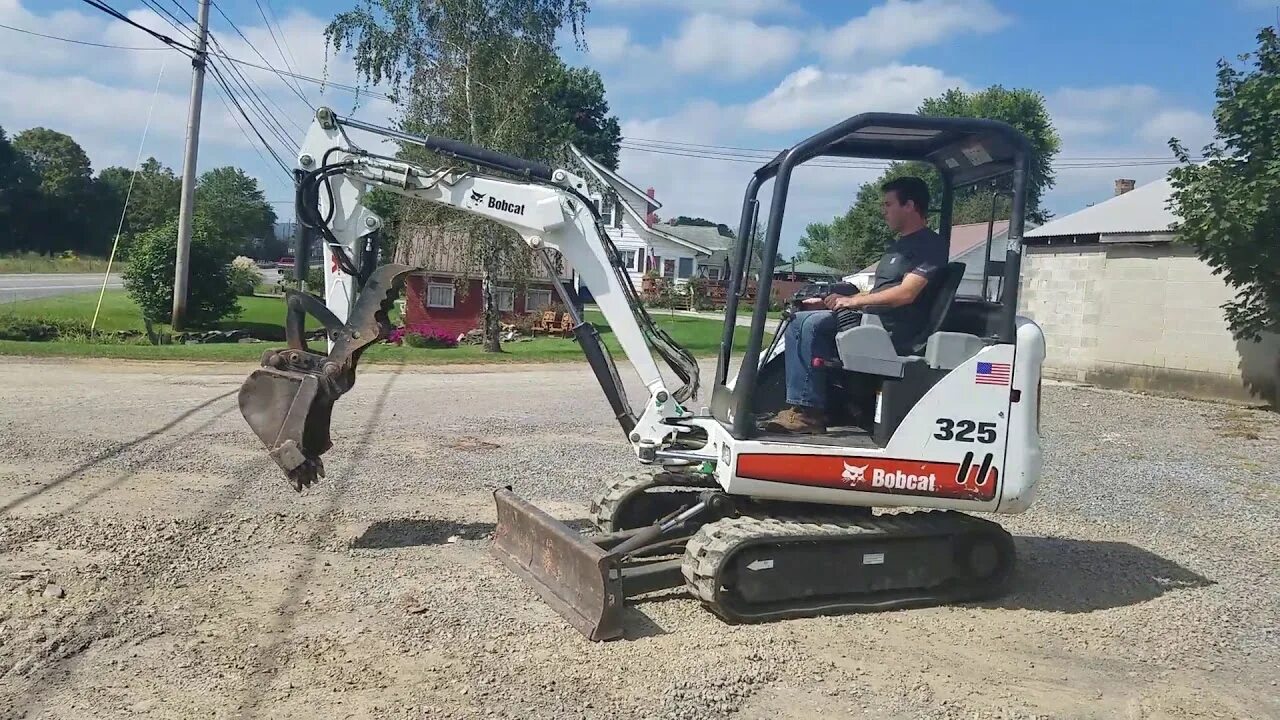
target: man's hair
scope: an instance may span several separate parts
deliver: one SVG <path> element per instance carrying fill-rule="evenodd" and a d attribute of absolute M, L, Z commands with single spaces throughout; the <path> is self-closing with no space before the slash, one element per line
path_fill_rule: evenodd
<path fill-rule="evenodd" d="M 928 186 L 924 180 L 918 177 L 910 176 L 905 176 L 886 181 L 880 188 L 885 192 L 893 191 L 900 205 L 905 205 L 907 201 L 912 201 L 922 217 L 927 217 L 929 209 L 930 195 Z"/>

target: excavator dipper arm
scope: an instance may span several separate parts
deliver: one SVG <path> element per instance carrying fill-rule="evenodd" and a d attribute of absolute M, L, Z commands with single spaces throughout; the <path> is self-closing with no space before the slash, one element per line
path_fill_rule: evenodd
<path fill-rule="evenodd" d="M 652 461 L 656 449 L 681 428 L 670 420 L 690 414 L 680 403 L 697 392 L 696 361 L 649 320 L 587 193 L 586 181 L 574 174 L 447 139 L 414 136 L 338 117 L 326 108 L 319 109 L 299 154 L 298 214 L 303 224 L 323 237 L 326 285 L 325 300 L 301 292 L 289 291 L 288 348 L 265 353 L 261 367 L 243 385 L 239 397 L 242 414 L 296 489 L 300 491 L 325 473 L 320 456 L 330 448 L 329 422 L 333 401 L 354 387 L 356 362 L 367 347 L 386 338 L 391 328 L 387 315 L 413 266 L 390 264 L 376 267 L 375 235 L 382 221 L 364 205 L 364 195 L 376 187 L 480 217 L 514 231 L 547 266 L 551 278 L 559 277 L 549 251 L 555 250 L 575 269 L 588 288 L 649 395 L 638 415 L 629 404 L 621 380 L 595 329 L 581 319 L 562 284 L 554 285 L 576 322 L 575 335 L 627 437 L 642 462 Z M 433 168 L 362 150 L 348 138 L 347 128 L 377 133 L 486 170 L 449 165 Z M 304 312 L 318 319 L 326 330 L 328 353 L 310 350 L 302 334 Z M 669 390 L 650 350 L 656 350 L 685 384 L 674 391 Z"/>

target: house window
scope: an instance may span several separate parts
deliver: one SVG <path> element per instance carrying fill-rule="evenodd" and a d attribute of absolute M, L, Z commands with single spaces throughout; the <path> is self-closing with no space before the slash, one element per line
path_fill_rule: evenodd
<path fill-rule="evenodd" d="M 636 261 L 633 267 L 634 270 L 638 271 L 642 271 L 646 270 L 647 251 L 643 249 L 636 251 Z"/>
<path fill-rule="evenodd" d="M 678 259 L 678 277 L 682 279 L 690 278 L 693 274 L 694 268 L 694 262 L 693 258 L 683 257 Z"/>
<path fill-rule="evenodd" d="M 455 289 L 452 284 L 438 283 L 428 283 L 427 289 L 426 306 L 437 308 L 453 308 Z"/>
<path fill-rule="evenodd" d="M 529 289 L 526 294 L 526 312 L 534 312 L 543 310 L 550 307 L 551 303 L 551 290 L 547 289 Z"/>
<path fill-rule="evenodd" d="M 514 289 L 507 287 L 498 287 L 494 289 L 495 302 L 499 312 L 512 312 L 514 309 Z"/>
<path fill-rule="evenodd" d="M 720 268 L 711 266 L 702 266 L 702 271 L 703 269 L 706 278 L 710 280 L 720 280 Z"/>
<path fill-rule="evenodd" d="M 637 252 L 634 250 L 620 250 L 619 254 L 624 267 L 628 269 L 634 269 L 636 265 L 636 258 Z"/>
<path fill-rule="evenodd" d="M 662 277 L 669 279 L 675 279 L 676 267 L 676 261 L 671 259 L 662 259 Z"/>

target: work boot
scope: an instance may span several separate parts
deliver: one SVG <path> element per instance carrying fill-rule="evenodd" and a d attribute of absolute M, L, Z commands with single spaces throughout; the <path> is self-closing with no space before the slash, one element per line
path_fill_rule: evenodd
<path fill-rule="evenodd" d="M 765 424 L 764 428 L 767 432 L 782 433 L 802 433 L 819 434 L 827 432 L 822 413 L 818 409 L 797 406 L 781 411 Z"/>

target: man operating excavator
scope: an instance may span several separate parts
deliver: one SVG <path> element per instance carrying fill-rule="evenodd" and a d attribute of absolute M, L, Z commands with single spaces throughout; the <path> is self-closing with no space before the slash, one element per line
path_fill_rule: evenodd
<path fill-rule="evenodd" d="M 834 294 L 805 300 L 805 306 L 815 308 L 800 311 L 786 329 L 785 346 L 786 408 L 765 423 L 768 432 L 809 433 L 826 433 L 827 370 L 814 360 L 825 360 L 836 356 L 835 339 L 838 325 L 856 325 L 860 320 L 859 314 L 848 323 L 838 323 L 838 311 L 875 314 L 893 341 L 898 353 L 903 354 L 907 344 L 924 326 L 928 317 L 927 287 L 936 282 L 949 261 L 949 243 L 927 226 L 930 199 L 928 185 L 919 177 L 900 177 L 882 184 L 882 214 L 889 228 L 899 235 L 878 262 L 873 288 L 868 292 L 845 295 Z"/>

